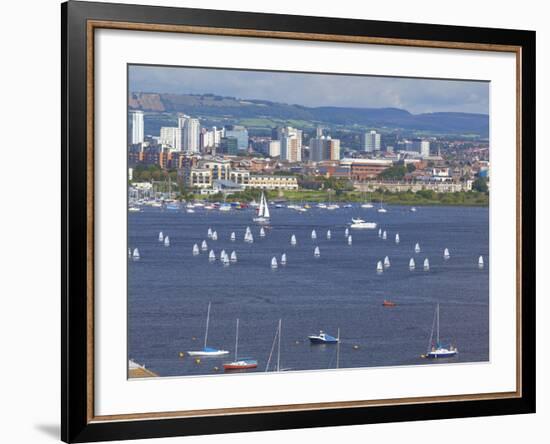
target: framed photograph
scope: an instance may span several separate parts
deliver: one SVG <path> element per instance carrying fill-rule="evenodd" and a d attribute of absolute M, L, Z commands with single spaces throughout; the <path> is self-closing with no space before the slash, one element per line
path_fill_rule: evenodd
<path fill-rule="evenodd" d="M 524 31 L 68 1 L 62 5 L 63 262 L 62 267 L 62 440 L 77 442 L 359 424 L 535 412 L 535 32 Z"/>

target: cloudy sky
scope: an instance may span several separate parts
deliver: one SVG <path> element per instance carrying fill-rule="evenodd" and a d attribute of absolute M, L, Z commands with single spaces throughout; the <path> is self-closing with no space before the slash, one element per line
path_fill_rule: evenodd
<path fill-rule="evenodd" d="M 236 97 L 242 99 L 260 99 L 307 106 L 392 107 L 405 109 L 414 114 L 432 112 L 451 111 L 489 114 L 489 83 L 483 82 L 381 77 L 367 76 L 356 76 L 236 70 L 148 66 L 131 66 L 129 70 L 129 87 L 131 92 L 186 93 L 198 94 L 205 93 Z"/>

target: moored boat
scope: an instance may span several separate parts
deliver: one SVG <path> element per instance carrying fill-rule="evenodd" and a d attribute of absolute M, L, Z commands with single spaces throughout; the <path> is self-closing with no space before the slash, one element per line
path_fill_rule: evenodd
<path fill-rule="evenodd" d="M 256 359 L 249 358 L 238 358 L 238 353 L 239 331 L 239 319 L 237 319 L 236 324 L 236 329 L 235 352 L 234 359 L 232 362 L 224 363 L 223 366 L 224 370 L 236 370 L 249 369 L 256 368 L 258 364 Z"/>
<path fill-rule="evenodd" d="M 312 344 L 334 344 L 338 343 L 339 339 L 339 338 L 330 335 L 326 333 L 321 330 L 318 335 L 309 335 L 308 338 Z"/>
<path fill-rule="evenodd" d="M 421 356 L 430 359 L 446 358 L 450 358 L 455 357 L 458 353 L 458 349 L 451 345 L 448 347 L 443 346 L 440 341 L 440 318 L 439 314 L 440 308 L 439 307 L 439 302 L 436 307 L 428 348 L 426 355 Z M 434 328 L 436 331 L 436 339 L 435 344 L 433 341 Z"/>
<path fill-rule="evenodd" d="M 186 352 L 190 356 L 203 356 L 208 357 L 221 356 L 229 353 L 228 351 L 222 350 L 207 346 L 207 342 L 209 329 L 210 314 L 211 306 L 211 302 L 209 302 L 208 306 L 206 324 L 206 328 L 204 342 L 204 346 L 202 350 L 190 351 Z"/>

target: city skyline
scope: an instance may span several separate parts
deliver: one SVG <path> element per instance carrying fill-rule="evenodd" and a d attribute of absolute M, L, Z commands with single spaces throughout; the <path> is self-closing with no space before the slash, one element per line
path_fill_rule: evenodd
<path fill-rule="evenodd" d="M 226 69 L 130 65 L 128 78 L 130 91 L 172 94 L 211 94 L 242 99 L 265 100 L 311 107 L 328 106 L 366 108 L 403 108 L 413 114 L 437 112 L 458 112 L 482 114 L 489 114 L 489 83 L 483 81 L 427 79 L 331 74 L 299 73 Z"/>

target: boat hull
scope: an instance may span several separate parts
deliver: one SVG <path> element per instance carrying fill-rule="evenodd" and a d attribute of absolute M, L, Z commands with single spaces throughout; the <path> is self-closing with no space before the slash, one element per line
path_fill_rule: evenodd
<path fill-rule="evenodd" d="M 308 338 L 312 344 L 335 344 L 339 341 L 336 339 L 324 339 L 316 337 L 310 336 Z"/>
<path fill-rule="evenodd" d="M 213 357 L 229 354 L 229 351 L 221 350 L 217 350 L 215 351 L 189 351 L 186 353 L 190 356 Z"/>
<path fill-rule="evenodd" d="M 458 353 L 458 351 L 433 351 L 435 352 L 430 352 L 426 354 L 426 358 L 431 359 L 435 359 L 450 358 L 455 357 Z"/>
<path fill-rule="evenodd" d="M 224 370 L 235 370 L 250 369 L 257 368 L 257 362 L 234 362 L 230 363 L 224 364 L 223 365 Z"/>

